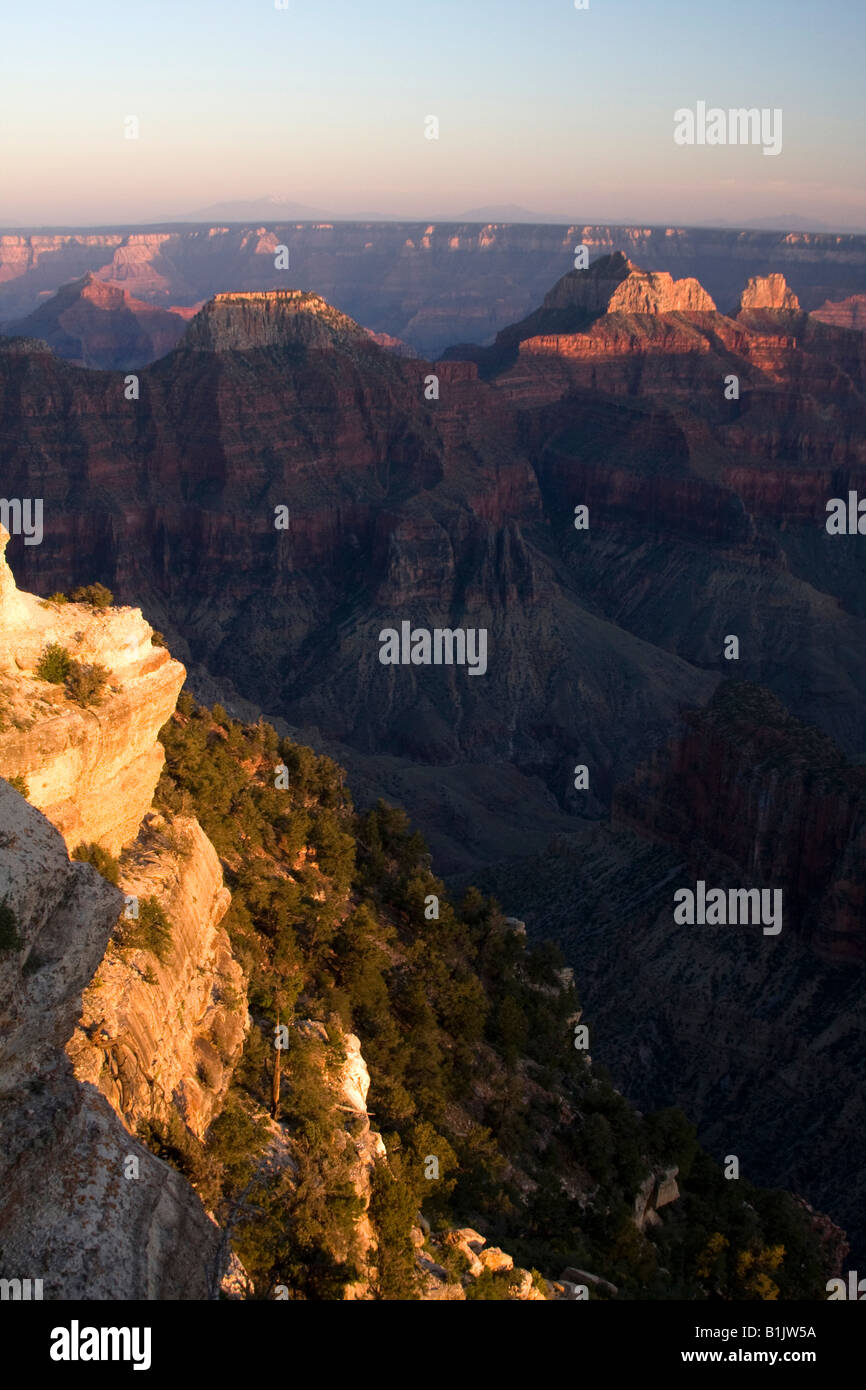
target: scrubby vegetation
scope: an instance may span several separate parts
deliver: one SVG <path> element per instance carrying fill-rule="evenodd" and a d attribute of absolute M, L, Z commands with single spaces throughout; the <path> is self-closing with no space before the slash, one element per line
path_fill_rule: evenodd
<path fill-rule="evenodd" d="M 73 659 L 67 649 L 55 642 L 48 645 L 44 650 L 36 667 L 36 675 L 44 681 L 59 685 L 64 683 L 70 671 Z"/>
<path fill-rule="evenodd" d="M 98 663 L 89 664 L 73 661 L 64 683 L 65 692 L 68 698 L 85 707 L 101 704 L 102 694 L 108 678 L 108 670 Z"/>
<path fill-rule="evenodd" d="M 167 963 L 171 954 L 171 926 L 166 914 L 155 897 L 149 896 L 138 900 L 138 917 L 124 920 L 120 939 L 120 943 L 124 948 L 149 950 L 161 963 Z"/>
<path fill-rule="evenodd" d="M 95 608 L 103 609 L 112 605 L 114 601 L 113 593 L 99 582 L 84 586 L 80 586 L 67 593 L 60 591 L 54 593 L 49 596 L 47 601 L 52 603 L 63 604 L 71 602 L 87 604 Z"/>
<path fill-rule="evenodd" d="M 120 868 L 118 860 L 96 843 L 81 843 L 73 850 L 70 857 L 74 860 L 91 864 L 106 880 L 116 886 L 119 882 Z"/>
<path fill-rule="evenodd" d="M 67 697 L 85 707 L 99 704 L 109 675 L 106 668 L 97 663 L 81 663 L 74 659 L 66 648 L 57 643 L 52 643 L 46 647 L 36 667 L 36 675 L 47 682 L 64 686 Z"/>
<path fill-rule="evenodd" d="M 761 1298 L 822 1297 L 828 1262 L 807 1213 L 790 1196 L 728 1181 L 697 1145 L 693 1128 L 678 1110 L 641 1117 L 573 1044 L 579 1000 L 558 950 L 550 944 L 530 945 L 493 900 L 473 889 L 453 903 L 434 873 L 423 841 L 400 811 L 384 804 L 356 815 L 337 765 L 279 736 L 265 723 L 247 727 L 182 695 L 177 713 L 161 734 L 168 758 L 157 801 L 167 816 L 195 811 L 222 858 L 233 899 L 226 921 L 235 955 L 248 977 L 253 1027 L 224 1110 L 201 1147 L 176 1120 L 165 1135 L 149 1137 L 181 1165 L 233 1234 L 233 1243 L 262 1296 L 285 1284 L 294 1298 L 337 1297 L 359 1275 L 351 1123 L 334 1106 L 326 1081 L 342 1057 L 336 1044 L 342 1032 L 357 1032 L 373 1080 L 367 1104 L 389 1156 L 375 1167 L 369 1213 L 379 1241 L 374 1293 L 385 1300 L 418 1296 L 411 1230 L 421 1210 L 435 1232 L 466 1223 L 477 1227 L 524 1266 L 556 1279 L 567 1264 L 598 1271 L 627 1298 Z M 325 1039 L 293 1025 L 282 1066 L 279 1117 L 292 1137 L 293 1163 L 263 1175 L 259 1158 L 273 1140 L 274 1028 L 306 1019 L 327 1023 Z M 635 1197 L 648 1174 L 677 1166 L 682 1196 L 647 1235 L 634 1222 Z M 504 1280 L 498 1275 L 478 1281 L 475 1297 L 500 1298 Z"/>

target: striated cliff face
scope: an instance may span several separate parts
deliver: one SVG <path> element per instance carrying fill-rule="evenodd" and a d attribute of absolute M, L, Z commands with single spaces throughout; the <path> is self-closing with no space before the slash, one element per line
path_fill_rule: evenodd
<path fill-rule="evenodd" d="M 613 255 L 561 278 L 544 305 L 477 361 L 409 362 L 383 352 L 347 317 L 306 290 L 223 294 L 196 317 L 177 352 L 142 372 L 140 401 L 126 402 L 118 379 L 73 369 L 35 348 L 0 347 L 0 411 L 9 423 L 0 457 L 10 493 L 44 493 L 46 544 L 19 550 L 23 577 L 44 592 L 97 578 L 146 606 L 207 695 L 280 717 L 343 762 L 362 800 L 398 796 L 421 822 L 446 872 L 548 838 L 568 815 L 602 815 L 613 785 L 670 732 L 680 703 L 704 701 L 720 676 L 724 634 L 740 636 L 742 675 L 766 684 L 855 755 L 866 736 L 862 703 L 849 697 L 866 679 L 861 563 L 856 547 L 825 535 L 826 499 L 866 485 L 864 337 L 778 305 L 793 302 L 781 275 L 752 283 L 740 319 L 717 313 L 693 287 Z M 422 667 L 386 668 L 378 661 L 378 633 L 404 620 L 426 627 L 485 628 L 490 656 L 483 681 Z M 573 797 L 571 769 L 580 762 L 594 769 L 587 794 Z M 577 505 L 589 507 L 588 531 L 573 528 Z M 290 511 L 288 530 L 274 528 L 277 506 Z M 815 651 L 830 681 L 811 680 Z"/>
<path fill-rule="evenodd" d="M 611 824 L 554 843 L 543 857 L 491 873 L 484 885 L 501 896 L 521 894 L 530 928 L 558 938 L 582 983 L 581 999 L 594 1022 L 594 1059 L 603 1061 L 632 1102 L 640 1107 L 679 1104 L 698 1124 L 700 1140 L 718 1157 L 739 1155 L 742 1173 L 753 1180 L 793 1189 L 833 1213 L 849 1234 L 857 1260 L 866 1240 L 866 1189 L 855 1136 L 863 1129 L 866 1044 L 864 904 L 866 900 L 866 772 L 848 762 L 826 736 L 793 718 L 767 690 L 728 680 L 704 709 L 685 712 L 675 735 L 640 764 L 633 778 L 613 791 Z M 757 925 L 683 925 L 674 920 L 674 890 L 694 887 L 699 878 L 709 887 L 779 889 L 782 893 L 782 932 L 766 938 Z"/>
<path fill-rule="evenodd" d="M 768 309 L 776 311 L 799 312 L 800 304 L 796 294 L 788 287 L 784 275 L 776 273 L 766 276 L 750 277 L 738 301 L 735 312 L 739 314 L 749 310 Z"/>
<path fill-rule="evenodd" d="M 716 308 L 714 301 L 695 278 L 676 280 L 667 272 L 647 272 L 640 270 L 624 253 L 616 253 L 593 263 L 587 271 L 574 270 L 565 275 L 545 297 L 542 309 L 578 308 L 593 314 L 609 313 L 652 314 L 679 312 L 713 312 Z"/>
<path fill-rule="evenodd" d="M 319 294 L 376 332 L 397 336 L 423 355 L 435 355 L 454 342 L 491 342 L 498 331 L 524 317 L 574 262 L 574 248 L 586 245 L 593 260 L 618 252 L 676 277 L 695 277 L 719 304 L 733 304 L 746 278 L 784 270 L 806 309 L 866 291 L 866 237 L 847 235 L 575 224 L 540 225 L 497 223 L 291 223 L 179 226 L 145 230 L 18 232 L 0 235 L 0 320 L 19 319 L 36 309 L 41 297 L 88 272 L 159 307 L 189 306 L 227 290 L 275 290 L 285 288 L 287 273 L 275 269 L 275 247 L 286 244 L 291 256 L 291 284 Z"/>
<path fill-rule="evenodd" d="M 38 811 L 0 779 L 0 897 L 14 913 L 21 946 L 0 951 L 0 1273 L 7 1278 L 43 1278 L 46 1299 L 206 1298 L 220 1274 L 220 1233 L 185 1180 L 131 1136 L 105 1098 L 92 1085 L 78 1081 L 63 1050 L 79 1016 L 81 996 L 104 954 L 124 899 L 88 865 L 70 862 L 60 835 Z"/>
<path fill-rule="evenodd" d="M 0 554 L 0 714 L 0 773 L 24 779 L 32 805 L 0 779 L 0 899 L 15 913 L 17 943 L 0 950 L 0 1099 L 4 1137 L 0 1239 L 4 1276 L 45 1277 L 46 1298 L 206 1298 L 219 1287 L 224 1261 L 220 1232 L 185 1179 L 132 1138 L 141 1121 L 163 1126 L 173 1112 L 199 1137 L 221 1107 L 248 1028 L 245 981 L 220 924 L 229 902 L 215 850 L 195 819 L 146 815 L 165 757 L 155 735 L 173 709 L 185 672 L 164 648 L 153 648 L 150 628 L 135 609 L 96 611 L 86 604 L 47 604 L 19 590 Z M 34 672 L 47 643 L 60 643 L 85 664 L 98 662 L 107 670 L 108 688 L 96 708 L 85 710 Z M 70 862 L 66 849 L 91 840 L 121 858 L 120 887 L 115 889 L 86 864 Z M 147 935 L 147 910 L 157 904 L 167 928 L 167 942 Z M 137 937 L 127 914 L 134 906 L 143 916 Z M 44 1149 L 52 1158 L 42 1165 L 33 1159 Z"/>
<path fill-rule="evenodd" d="M 0 628 L 5 644 L 0 679 L 5 727 L 0 734 L 0 767 L 5 777 L 23 776 L 30 800 L 61 830 L 69 849 L 94 842 L 121 858 L 120 888 L 140 905 L 153 899 L 169 921 L 170 937 L 162 960 L 152 949 L 123 950 L 119 932 L 86 992 L 83 1013 L 70 1049 L 79 1077 L 100 1087 L 132 1132 L 141 1120 L 164 1125 L 172 1108 L 200 1138 L 223 1101 L 247 1028 L 245 982 L 220 924 L 230 901 L 216 852 L 195 818 L 177 817 L 171 825 L 149 810 L 165 756 L 156 734 L 173 711 L 186 672 L 164 648 L 151 645 L 152 630 L 136 609 L 95 610 L 86 604 L 48 604 L 18 590 L 6 562 L 0 556 Z M 109 690 L 95 708 L 81 709 L 63 690 L 35 676 L 36 661 L 49 642 L 59 642 L 83 662 L 100 662 L 108 672 Z"/>
<path fill-rule="evenodd" d="M 195 317 L 186 334 L 183 347 L 215 352 L 242 351 L 296 344 L 305 348 L 332 349 L 336 339 L 356 339 L 363 344 L 370 340 L 365 330 L 325 302 L 320 296 L 297 290 L 217 294 Z"/>
<path fill-rule="evenodd" d="M 840 327 L 861 330 L 866 329 L 866 295 L 860 294 L 835 302 L 827 301 L 819 307 L 811 311 L 811 317 L 821 322 Z"/>
<path fill-rule="evenodd" d="M 705 710 L 686 714 L 684 732 L 637 769 L 633 781 L 617 789 L 612 804 L 612 825 L 652 836 L 685 855 L 697 874 L 707 853 L 728 861 L 728 869 L 743 883 L 784 886 L 785 929 L 798 932 L 828 961 L 866 963 L 866 933 L 863 910 L 866 899 L 866 770 L 850 766 L 830 740 L 798 723 L 766 690 L 724 681 Z"/>
<path fill-rule="evenodd" d="M 0 529 L 0 696 L 3 702 L 3 727 L 0 731 L 0 767 L 7 778 L 18 774 L 26 778 L 30 799 L 60 829 L 70 849 L 83 842 L 97 842 L 113 854 L 133 838 L 150 803 L 165 757 L 155 736 L 173 710 L 185 676 L 184 668 L 151 640 L 153 630 L 136 608 L 97 610 L 86 604 L 52 604 L 18 591 L 3 554 L 10 536 Z M 67 698 L 63 687 L 38 678 L 35 670 L 46 648 L 55 643 L 65 648 L 76 661 L 105 668 L 108 684 L 99 704 L 86 708 Z"/>
<path fill-rule="evenodd" d="M 496 377 L 516 361 L 518 354 L 552 353 L 558 356 L 615 356 L 645 351 L 649 345 L 672 355 L 683 341 L 688 348 L 702 337 L 694 332 L 690 318 L 669 317 L 675 315 L 715 315 L 716 305 L 696 279 L 673 280 L 668 272 L 646 272 L 637 267 L 624 253 L 617 252 L 596 261 L 584 269 L 568 271 L 550 290 L 539 307 L 519 322 L 501 330 L 491 348 L 464 346 L 448 349 L 448 359 L 468 356 L 477 362 L 486 375 Z M 597 336 L 612 330 L 613 339 L 606 346 Z"/>
<path fill-rule="evenodd" d="M 3 334 L 43 340 L 57 354 L 77 365 L 106 369 L 124 369 L 142 366 L 171 351 L 184 332 L 189 311 L 166 310 L 133 298 L 120 286 L 108 284 L 89 273 L 83 278 L 61 288 L 55 296 L 43 303 L 24 319 L 7 323 L 3 327 Z"/>
<path fill-rule="evenodd" d="M 246 983 L 221 922 L 230 901 L 216 852 L 195 819 L 177 817 L 169 827 L 161 817 L 151 813 L 121 862 L 123 892 L 142 901 L 156 898 L 170 925 L 170 946 L 163 961 L 148 950 L 109 950 L 86 990 L 76 1032 L 67 1049 L 79 1078 L 97 1085 L 133 1133 L 142 1120 L 162 1131 L 174 1110 L 199 1140 L 221 1109 L 247 1030 Z"/>

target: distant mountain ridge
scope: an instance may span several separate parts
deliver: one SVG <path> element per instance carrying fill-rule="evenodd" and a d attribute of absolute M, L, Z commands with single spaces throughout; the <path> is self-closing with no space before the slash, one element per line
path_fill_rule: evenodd
<path fill-rule="evenodd" d="M 55 296 L 42 304 L 24 319 L 7 323 L 0 330 L 6 336 L 42 339 L 59 355 L 78 365 L 106 369 L 142 366 L 171 351 L 184 333 L 190 310 L 163 309 L 135 298 L 120 286 L 108 284 L 89 271 L 85 276 L 62 287 Z"/>
<path fill-rule="evenodd" d="M 498 869 L 521 921 L 556 888 L 548 912 L 593 995 L 600 1055 L 610 1056 L 636 1096 L 686 1096 L 721 1156 L 741 1149 L 760 1176 L 844 1212 L 854 1238 L 866 1240 L 866 1190 L 849 1182 L 862 1120 L 860 1061 L 840 1073 L 824 1058 L 805 1106 L 785 1074 L 765 1115 L 761 1088 L 784 1025 L 785 1056 L 807 1056 L 827 1026 L 827 999 L 862 1017 L 861 806 L 831 821 L 821 787 L 762 766 L 772 705 L 756 703 L 757 731 L 739 717 L 702 762 L 687 744 L 678 766 L 693 780 L 678 792 L 652 754 L 677 736 L 683 707 L 701 710 L 732 677 L 770 690 L 800 723 L 817 725 L 856 764 L 866 751 L 866 557 L 856 539 L 827 533 L 827 499 L 866 494 L 866 337 L 810 316 L 782 258 L 764 272 L 737 258 L 723 297 L 654 268 L 628 253 L 574 275 L 572 254 L 534 302 L 511 356 L 482 376 L 473 360 L 401 360 L 358 334 L 358 320 L 314 291 L 230 294 L 207 305 L 176 350 L 140 372 L 140 399 L 127 401 L 120 382 L 64 362 L 30 339 L 0 341 L 0 467 L 7 496 L 44 498 L 46 535 L 39 548 L 12 541 L 23 584 L 44 595 L 97 579 L 142 604 L 190 672 L 193 690 L 254 721 L 260 711 L 280 720 L 280 730 L 340 760 L 359 803 L 399 802 L 425 833 L 439 870 L 453 878 Z M 769 956 L 759 931 L 685 932 L 671 917 L 671 892 L 697 877 L 754 887 L 771 870 L 793 911 Z M 381 633 L 402 626 L 486 632 L 489 660 L 482 680 L 455 666 L 381 663 Z M 821 1127 L 844 1110 L 845 1157 L 800 1167 L 805 1113 Z M 163 242 L 159 259 L 133 241 L 120 267 L 167 282 L 182 244 Z M 775 831 L 796 822 L 803 832 L 801 863 L 777 853 Z M 686 817 L 682 841 L 661 844 L 646 831 L 671 827 L 672 807 Z M 266 259 L 276 234 L 253 228 L 246 250 Z M 714 873 L 693 873 L 680 846 L 687 837 Z M 767 854 L 752 859 L 749 825 L 767 835 Z M 419 256 L 446 246 L 422 227 Z M 711 1095 L 704 1085 L 703 1057 L 716 1049 Z M 718 804 L 718 813 L 696 824 L 689 807 Z M 811 903 L 822 912 L 821 932 L 808 934 Z"/>
<path fill-rule="evenodd" d="M 435 356 L 454 343 L 492 344 L 497 333 L 533 312 L 553 285 L 574 266 L 574 248 L 586 245 L 591 262 L 618 251 L 634 262 L 680 278 L 696 278 L 718 306 L 732 306 L 749 277 L 781 271 L 806 310 L 866 293 L 866 236 L 819 233 L 633 226 L 452 221 L 337 222 L 270 217 L 231 226 L 219 218 L 200 225 L 166 224 L 144 228 L 20 231 L 0 233 L 0 321 L 22 321 L 63 284 L 92 272 L 101 280 L 125 289 L 136 298 L 165 309 L 198 305 L 222 292 L 297 288 L 316 293 L 371 331 L 397 338 L 422 355 Z M 276 247 L 289 249 L 289 270 L 276 270 Z"/>

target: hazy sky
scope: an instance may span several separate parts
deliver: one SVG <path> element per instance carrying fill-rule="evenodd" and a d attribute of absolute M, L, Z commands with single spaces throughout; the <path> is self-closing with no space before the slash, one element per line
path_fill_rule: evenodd
<path fill-rule="evenodd" d="M 468 208 L 507 202 L 575 219 L 695 223 L 793 214 L 821 224 L 865 227 L 866 0 L 595 0 L 582 12 L 569 0 L 292 0 L 277 10 L 273 0 L 72 0 L 41 0 L 33 5 L 5 5 L 0 46 L 0 225 L 137 221 L 171 218 L 217 202 L 271 195 L 347 216 L 376 212 L 417 217 L 455 215 Z M 783 109 L 783 151 L 775 158 L 752 146 L 682 147 L 673 142 L 675 108 L 709 106 Z M 424 119 L 432 113 L 440 121 L 440 139 L 424 139 Z M 124 119 L 133 114 L 140 120 L 140 139 L 124 139 Z"/>

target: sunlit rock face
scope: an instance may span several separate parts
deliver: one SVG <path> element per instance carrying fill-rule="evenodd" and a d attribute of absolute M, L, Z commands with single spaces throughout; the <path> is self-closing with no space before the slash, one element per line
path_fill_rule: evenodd
<path fill-rule="evenodd" d="M 195 819 L 177 816 L 172 824 L 149 810 L 164 758 L 156 733 L 171 713 L 186 672 L 162 647 L 155 647 L 139 609 L 96 610 L 87 604 L 47 603 L 19 590 L 0 553 L 0 772 L 26 787 L 28 799 L 0 779 L 0 899 L 14 914 L 17 941 L 0 951 L 0 1122 L 5 1140 L 0 1161 L 0 1239 L 4 1275 L 43 1278 L 45 1298 L 204 1298 L 214 1296 L 224 1274 L 220 1232 L 185 1179 L 134 1138 L 142 1121 L 162 1129 L 176 1116 L 199 1138 L 221 1108 L 248 1029 L 245 982 L 221 923 L 230 900 L 216 852 Z M 104 667 L 108 684 L 98 704 L 85 708 L 35 673 L 39 657 L 52 642 L 64 647 L 80 662 Z M 121 947 L 129 910 L 152 900 L 163 912 L 170 940 L 163 959 L 149 949 Z M 67 853 L 83 841 L 121 855 L 119 888 Z"/>
<path fill-rule="evenodd" d="M 51 604 L 18 590 L 3 553 L 10 536 L 2 532 L 0 540 L 0 682 L 5 712 L 4 727 L 0 732 L 0 770 L 7 778 L 18 775 L 26 780 L 30 800 L 59 828 L 70 849 L 83 842 L 95 842 L 115 854 L 135 837 L 144 812 L 149 808 L 165 757 L 156 735 L 173 711 L 186 671 L 165 649 L 151 644 L 153 630 L 137 608 L 95 609 L 86 604 Z M 63 687 L 38 678 L 37 668 L 44 651 L 54 643 L 66 649 L 78 663 L 103 666 L 108 680 L 100 703 L 86 709 L 66 696 Z"/>
<path fill-rule="evenodd" d="M 102 958 L 123 903 L 123 895 L 86 864 L 70 862 L 62 838 L 45 817 L 0 779 L 0 899 L 13 911 L 21 946 L 0 952 L 0 1241 L 3 1277 L 43 1278 L 45 1299 L 99 1299 L 206 1298 L 221 1279 L 220 1232 L 183 1176 L 139 1144 L 96 1087 L 78 1080 L 63 1049 L 80 1012 L 81 996 Z"/>
<path fill-rule="evenodd" d="M 84 995 L 83 1012 L 68 1050 L 79 1078 L 97 1085 L 133 1133 L 142 1120 L 162 1131 L 174 1110 L 200 1140 L 222 1106 L 247 1030 L 246 983 L 221 922 L 230 901 L 216 852 L 195 818 L 175 818 L 170 828 L 158 815 L 150 815 L 121 863 L 123 892 L 141 902 L 156 897 L 169 923 L 171 943 L 164 961 L 146 951 L 108 953 Z"/>

